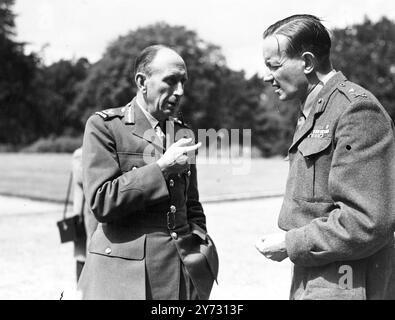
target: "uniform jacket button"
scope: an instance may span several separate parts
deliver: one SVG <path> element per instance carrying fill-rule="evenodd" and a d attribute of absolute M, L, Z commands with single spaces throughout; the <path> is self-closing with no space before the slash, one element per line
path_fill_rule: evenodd
<path fill-rule="evenodd" d="M 109 247 L 105 249 L 105 253 L 108 254 L 110 254 L 112 252 L 111 247 L 110 249 Z"/>
<path fill-rule="evenodd" d="M 172 232 L 171 235 L 171 237 L 175 240 L 177 240 L 178 236 L 176 232 Z"/>
<path fill-rule="evenodd" d="M 133 168 L 132 166 L 132 170 L 136 170 L 138 168 L 134 166 Z"/>
<path fill-rule="evenodd" d="M 172 179 L 170 179 L 169 183 L 170 187 L 174 187 L 174 180 Z"/>
<path fill-rule="evenodd" d="M 189 177 L 191 175 L 191 171 L 189 170 L 188 169 L 187 176 Z"/>
<path fill-rule="evenodd" d="M 171 205 L 170 208 L 171 213 L 175 213 L 176 211 L 176 207 L 173 205 Z"/>

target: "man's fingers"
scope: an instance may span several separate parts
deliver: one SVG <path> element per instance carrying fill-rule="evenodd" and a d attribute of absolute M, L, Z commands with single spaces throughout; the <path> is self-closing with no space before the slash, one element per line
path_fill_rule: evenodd
<path fill-rule="evenodd" d="M 188 161 L 188 157 L 184 155 L 181 156 L 176 159 L 176 162 L 181 165 L 187 164 Z"/>
<path fill-rule="evenodd" d="M 181 147 L 186 145 L 190 143 L 192 140 L 192 138 L 182 138 L 180 139 L 173 144 L 175 146 Z"/>
<path fill-rule="evenodd" d="M 193 151 L 199 148 L 202 144 L 203 143 L 199 142 L 197 144 L 190 146 L 186 146 L 184 149 L 184 153 L 191 151 Z"/>

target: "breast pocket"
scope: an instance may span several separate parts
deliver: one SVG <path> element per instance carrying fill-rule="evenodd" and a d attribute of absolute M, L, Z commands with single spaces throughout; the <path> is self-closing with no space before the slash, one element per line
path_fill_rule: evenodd
<path fill-rule="evenodd" d="M 306 138 L 299 144 L 295 164 L 296 174 L 295 192 L 294 196 L 301 199 L 319 201 L 331 201 L 331 200 L 328 190 L 328 180 L 332 156 L 332 139 L 328 137 L 329 138 Z"/>
<path fill-rule="evenodd" d="M 155 156 L 149 153 L 144 153 L 122 152 L 118 152 L 118 157 L 119 163 L 122 173 L 128 172 L 128 171 L 142 167 L 151 163 L 155 161 L 156 160 Z"/>

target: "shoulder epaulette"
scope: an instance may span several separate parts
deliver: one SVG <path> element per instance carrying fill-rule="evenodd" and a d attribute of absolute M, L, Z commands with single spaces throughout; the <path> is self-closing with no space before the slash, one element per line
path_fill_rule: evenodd
<path fill-rule="evenodd" d="M 352 100 L 359 97 L 366 98 L 368 98 L 368 96 L 365 90 L 362 88 L 358 86 L 354 85 L 348 81 L 344 81 L 339 83 L 338 88 L 344 95 L 348 97 L 349 100 Z"/>
<path fill-rule="evenodd" d="M 95 112 L 95 114 L 99 115 L 101 117 L 105 120 L 107 120 L 114 117 L 123 117 L 124 115 L 124 108 L 111 108 L 104 110 Z"/>

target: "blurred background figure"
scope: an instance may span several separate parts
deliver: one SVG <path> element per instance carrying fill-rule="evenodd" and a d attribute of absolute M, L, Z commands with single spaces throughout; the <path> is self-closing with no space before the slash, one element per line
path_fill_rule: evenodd
<path fill-rule="evenodd" d="M 81 163 L 82 159 L 82 148 L 79 148 L 74 151 L 72 158 L 73 191 L 73 215 L 80 215 L 83 217 L 85 228 L 86 233 L 81 235 L 74 243 L 74 255 L 76 262 L 76 280 L 78 281 L 80 275 L 85 262 L 86 256 L 86 251 L 89 244 L 90 239 L 97 226 L 97 221 L 94 216 L 90 212 L 85 202 L 85 198 L 83 193 L 82 178 L 82 167 Z"/>

